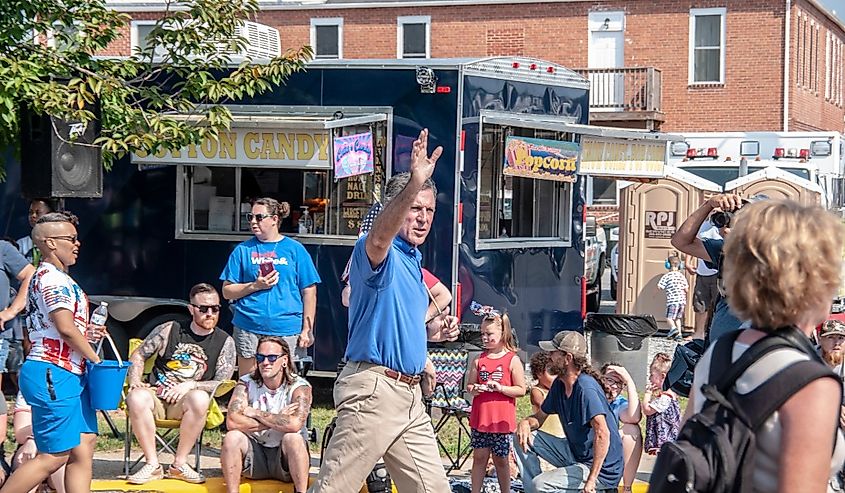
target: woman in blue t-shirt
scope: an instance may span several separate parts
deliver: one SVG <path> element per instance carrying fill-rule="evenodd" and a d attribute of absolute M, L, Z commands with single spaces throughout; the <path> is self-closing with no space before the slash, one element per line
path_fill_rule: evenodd
<path fill-rule="evenodd" d="M 264 334 L 283 337 L 294 351 L 294 359 L 301 359 L 314 341 L 313 330 L 316 307 L 316 284 L 321 281 L 310 255 L 300 242 L 280 234 L 279 227 L 280 221 L 289 215 L 289 205 L 270 198 L 260 198 L 253 202 L 252 209 L 247 215 L 251 229 L 255 237 L 237 245 L 231 254 L 220 278 L 223 282 L 223 296 L 233 302 L 234 312 L 233 321 L 234 335 L 238 356 L 239 375 L 249 374 L 255 368 L 255 353 L 259 337 Z"/>

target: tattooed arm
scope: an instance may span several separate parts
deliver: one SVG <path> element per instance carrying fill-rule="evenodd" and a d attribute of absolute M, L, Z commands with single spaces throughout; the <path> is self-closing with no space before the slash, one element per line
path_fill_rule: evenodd
<path fill-rule="evenodd" d="M 203 390 L 209 393 L 213 393 L 220 382 L 231 379 L 234 372 L 236 361 L 235 345 L 232 338 L 228 337 L 222 348 L 217 360 L 214 377 L 209 381 L 201 381 L 196 383 L 196 389 Z"/>
<path fill-rule="evenodd" d="M 165 347 L 167 343 L 173 322 L 166 322 L 155 327 L 149 335 L 145 338 L 143 342 L 130 356 L 129 361 L 133 364 L 129 367 L 128 374 L 129 388 L 148 386 L 145 382 L 142 382 L 143 372 L 146 360 L 155 354 L 160 354 Z"/>
<path fill-rule="evenodd" d="M 237 430 L 246 433 L 258 432 L 270 428 L 252 417 L 247 417 L 244 413 L 246 409 L 252 409 L 249 405 L 246 385 L 240 381 L 235 388 L 232 396 L 229 402 L 226 423 L 228 430 Z"/>
<path fill-rule="evenodd" d="M 250 416 L 266 426 L 277 431 L 285 433 L 295 433 L 300 431 L 305 424 L 310 410 L 312 398 L 312 388 L 308 385 L 302 385 L 294 390 L 292 397 L 292 403 L 284 408 L 278 413 L 269 413 L 254 409 L 248 412 Z"/>

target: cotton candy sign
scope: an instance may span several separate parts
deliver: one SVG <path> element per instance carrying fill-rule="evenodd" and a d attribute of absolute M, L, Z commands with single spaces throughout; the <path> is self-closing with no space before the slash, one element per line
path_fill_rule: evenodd
<path fill-rule="evenodd" d="M 348 177 L 373 172 L 374 167 L 373 152 L 373 137 L 371 132 L 334 138 L 333 143 L 334 163 L 335 179 L 347 178 Z"/>

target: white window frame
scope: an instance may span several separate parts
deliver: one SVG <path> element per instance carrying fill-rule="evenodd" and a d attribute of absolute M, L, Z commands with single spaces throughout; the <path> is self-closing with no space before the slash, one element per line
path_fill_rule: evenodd
<path fill-rule="evenodd" d="M 404 59 L 404 26 L 407 24 L 425 24 L 425 59 L 431 58 L 431 16 L 397 16 L 397 59 Z"/>
<path fill-rule="evenodd" d="M 56 38 L 54 34 L 55 30 L 51 28 L 52 29 L 47 29 L 45 33 L 46 43 L 48 47 L 55 48 L 56 46 Z M 79 33 L 79 29 L 83 27 L 83 23 L 80 21 L 74 21 L 74 26 L 78 29 L 77 33 Z M 55 26 L 59 24 L 58 21 L 52 25 Z"/>
<path fill-rule="evenodd" d="M 155 20 L 132 20 L 130 24 L 130 54 L 133 55 L 135 54 L 137 49 L 141 48 L 139 36 L 138 26 L 150 26 L 154 25 L 159 21 Z"/>
<path fill-rule="evenodd" d="M 689 31 L 688 78 L 688 84 L 691 86 L 712 85 L 716 84 L 721 85 L 725 84 L 726 39 L 726 8 L 720 7 L 718 8 L 712 8 L 690 9 Z M 695 22 L 697 17 L 702 16 L 713 16 L 720 15 L 720 72 L 718 81 L 695 81 Z"/>
<path fill-rule="evenodd" d="M 341 17 L 335 17 L 333 18 L 312 18 L 310 22 L 310 43 L 314 50 L 314 55 L 315 59 L 343 59 L 343 29 L 344 19 Z M 338 31 L 338 54 L 337 58 L 323 57 L 317 57 L 317 40 L 316 31 L 318 26 L 336 26 Z"/>

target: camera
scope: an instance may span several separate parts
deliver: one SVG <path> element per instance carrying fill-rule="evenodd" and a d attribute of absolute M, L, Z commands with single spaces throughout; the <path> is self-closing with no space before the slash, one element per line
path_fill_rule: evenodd
<path fill-rule="evenodd" d="M 713 213 L 710 217 L 710 221 L 715 227 L 721 229 L 730 226 L 734 213 L 732 212 L 718 211 Z"/>

